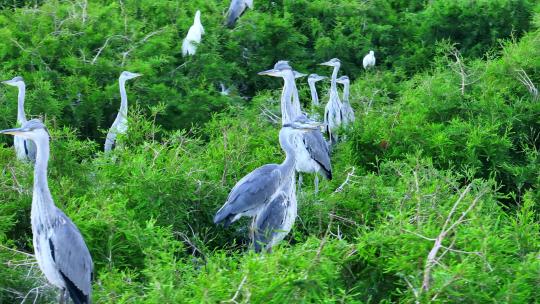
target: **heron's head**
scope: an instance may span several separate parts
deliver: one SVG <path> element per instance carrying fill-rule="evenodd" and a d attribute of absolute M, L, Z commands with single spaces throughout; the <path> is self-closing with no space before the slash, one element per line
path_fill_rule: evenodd
<path fill-rule="evenodd" d="M 345 84 L 349 84 L 350 82 L 349 77 L 347 76 L 342 76 L 340 77 L 336 80 L 338 84 L 339 83 L 345 85 Z"/>
<path fill-rule="evenodd" d="M 313 82 L 314 83 L 327 78 L 328 77 L 322 76 L 320 76 L 316 74 L 310 74 L 308 78 L 309 83 L 310 82 Z"/>
<path fill-rule="evenodd" d="M 3 81 L 1 82 L 7 85 L 14 86 L 18 87 L 26 85 L 25 84 L 23 79 L 21 76 L 17 76 L 10 80 Z"/>
<path fill-rule="evenodd" d="M 129 72 L 130 71 L 123 71 L 120 76 L 120 80 L 127 80 L 132 79 L 137 77 L 142 76 L 142 74 Z"/>
<path fill-rule="evenodd" d="M 370 50 L 369 52 L 370 53 L 368 54 L 373 56 L 374 55 L 374 51 Z"/>
<path fill-rule="evenodd" d="M 35 141 L 40 138 L 48 138 L 49 134 L 47 129 L 45 125 L 38 119 L 33 119 L 26 122 L 19 128 L 0 130 L 0 134 L 5 134 L 17 136 Z"/>
<path fill-rule="evenodd" d="M 291 123 L 287 123 L 282 126 L 284 127 L 291 128 L 291 129 L 299 131 L 303 133 L 318 129 L 322 124 L 320 122 L 313 120 L 309 119 L 306 115 L 302 113 L 294 119 Z"/>
<path fill-rule="evenodd" d="M 200 10 L 197 10 L 195 14 L 194 21 L 196 23 L 201 23 L 201 19 L 200 21 L 201 14 Z"/>
<path fill-rule="evenodd" d="M 334 67 L 339 67 L 340 65 L 340 60 L 338 58 L 334 58 L 326 62 L 319 64 L 322 65 Z"/>
<path fill-rule="evenodd" d="M 264 71 L 258 73 L 258 75 L 263 75 L 277 77 L 284 77 L 286 73 L 291 72 L 295 73 L 294 72 L 288 61 L 278 61 L 275 65 L 273 69 Z"/>

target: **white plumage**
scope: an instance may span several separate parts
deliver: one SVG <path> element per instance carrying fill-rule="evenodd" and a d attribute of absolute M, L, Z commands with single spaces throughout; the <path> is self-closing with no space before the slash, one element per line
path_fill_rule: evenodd
<path fill-rule="evenodd" d="M 197 46 L 201 41 L 204 33 L 204 29 L 200 19 L 201 12 L 198 10 L 195 15 L 194 22 L 187 33 L 186 37 L 183 41 L 182 48 L 182 55 L 184 56 L 191 55 L 195 55 Z"/>
<path fill-rule="evenodd" d="M 374 55 L 374 51 L 369 50 L 371 51 L 363 58 L 363 65 L 364 69 L 366 69 L 374 67 L 376 62 L 376 59 Z"/>

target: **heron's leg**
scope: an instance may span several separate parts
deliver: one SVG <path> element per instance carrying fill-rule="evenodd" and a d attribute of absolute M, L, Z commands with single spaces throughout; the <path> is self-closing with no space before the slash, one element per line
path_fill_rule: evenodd
<path fill-rule="evenodd" d="M 255 248 L 255 233 L 256 227 L 255 225 L 256 221 L 256 217 L 253 217 L 252 223 L 251 225 L 250 232 L 251 246 L 254 250 Z"/>
<path fill-rule="evenodd" d="M 314 184 L 315 182 L 315 194 L 318 194 L 319 188 L 319 176 L 317 172 L 315 175 Z"/>
<path fill-rule="evenodd" d="M 63 287 L 60 291 L 59 300 L 59 304 L 63 304 L 67 303 L 65 301 L 65 297 L 66 289 L 64 288 Z"/>
<path fill-rule="evenodd" d="M 298 176 L 298 191 L 300 192 L 302 187 L 303 179 L 303 177 L 301 173 L 299 173 Z"/>

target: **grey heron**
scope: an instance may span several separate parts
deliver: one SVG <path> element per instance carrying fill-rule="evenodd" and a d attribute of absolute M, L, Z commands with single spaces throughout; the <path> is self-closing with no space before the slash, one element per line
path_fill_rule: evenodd
<path fill-rule="evenodd" d="M 375 66 L 376 60 L 376 59 L 374 55 L 374 51 L 370 50 L 368 54 L 364 56 L 363 61 L 363 66 L 366 70 Z"/>
<path fill-rule="evenodd" d="M 304 173 L 315 173 L 315 192 L 318 192 L 318 173 L 322 173 L 327 179 L 332 180 L 332 171 L 328 147 L 319 129 L 315 129 L 304 134 L 302 141 L 295 146 L 296 161 L 296 171 Z M 279 61 L 275 64 L 274 69 L 263 71 L 258 74 L 276 77 L 282 77 L 284 80 L 284 85 L 281 100 L 282 120 L 282 124 L 291 123 L 291 117 L 297 118 L 302 116 L 298 94 L 295 82 L 295 74 L 287 61 Z M 301 177 L 299 182 L 301 183 Z"/>
<path fill-rule="evenodd" d="M 320 65 L 324 65 L 333 67 L 333 71 L 331 81 L 330 95 L 328 103 L 325 107 L 324 120 L 326 127 L 326 132 L 329 138 L 331 144 L 335 144 L 339 138 L 336 133 L 342 123 L 342 104 L 339 98 L 337 87 L 337 78 L 338 72 L 340 68 L 340 59 L 334 58 Z"/>
<path fill-rule="evenodd" d="M 262 208 L 255 218 L 253 230 L 254 234 L 253 241 L 255 251 L 259 252 L 263 250 L 270 252 L 273 246 L 280 242 L 290 231 L 295 221 L 297 214 L 297 206 L 294 170 L 288 168 L 287 172 L 290 176 L 283 178 L 282 186 L 275 192 L 268 202 Z M 303 135 L 314 130 L 318 130 L 320 123 L 306 119 L 306 116 L 296 118 L 295 122 L 284 124 L 280 133 L 280 141 L 281 145 L 286 152 L 286 162 L 289 157 L 296 158 L 292 152 L 287 150 L 287 144 L 295 143 L 302 140 Z M 281 138 L 287 136 L 288 140 Z M 293 128 L 292 133 L 289 129 Z"/>
<path fill-rule="evenodd" d="M 25 94 L 26 88 L 24 80 L 21 76 L 17 76 L 12 79 L 1 82 L 11 86 L 16 86 L 18 89 L 18 97 L 17 120 L 17 125 L 23 125 L 27 120 L 24 108 Z M 14 136 L 14 146 L 17 158 L 17 159 L 22 160 L 30 160 L 31 162 L 35 162 L 36 152 L 35 144 L 31 141 L 18 136 Z"/>
<path fill-rule="evenodd" d="M 355 121 L 355 116 L 354 111 L 351 106 L 349 101 L 350 81 L 348 77 L 349 76 L 343 76 L 339 78 L 336 81 L 344 86 L 343 91 L 342 114 L 343 112 L 343 124 L 346 125 Z"/>
<path fill-rule="evenodd" d="M 34 142 L 37 150 L 34 171 L 34 183 L 31 213 L 31 224 L 33 236 L 33 243 L 36 259 L 41 270 L 50 283 L 61 289 L 60 302 L 64 303 L 66 290 L 74 303 L 91 303 L 91 282 L 93 275 L 93 262 L 88 249 L 80 232 L 73 222 L 59 209 L 55 205 L 48 187 L 47 174 L 47 169 L 49 157 L 49 134 L 44 124 L 36 119 L 23 123 L 22 127 L 0 131 L 0 134 L 8 134 L 21 137 Z"/>
<path fill-rule="evenodd" d="M 182 44 L 182 54 L 184 57 L 188 55 L 195 55 L 197 47 L 197 44 L 201 43 L 202 36 L 205 32 L 200 18 L 201 14 L 198 9 L 195 15 L 193 25 L 189 28 L 188 32 Z"/>
<path fill-rule="evenodd" d="M 319 81 L 328 78 L 324 76 L 320 76 L 316 74 L 310 74 L 308 78 L 308 82 L 310 89 L 312 101 L 312 105 L 316 107 L 320 106 L 319 105 L 319 100 L 317 90 L 315 84 Z"/>
<path fill-rule="evenodd" d="M 232 28 L 235 26 L 236 22 L 248 8 L 253 8 L 253 0 L 232 0 L 227 13 L 227 19 L 226 23 L 227 27 Z"/>
<path fill-rule="evenodd" d="M 120 74 L 119 80 L 119 84 L 121 99 L 121 105 L 118 113 L 116 118 L 113 123 L 107 135 L 105 143 L 105 152 L 111 151 L 115 147 L 116 143 L 117 134 L 124 134 L 127 132 L 128 124 L 128 119 L 127 121 L 128 114 L 127 109 L 128 111 L 127 95 L 126 91 L 125 84 L 127 80 L 135 78 L 141 76 L 141 74 L 125 71 Z"/>

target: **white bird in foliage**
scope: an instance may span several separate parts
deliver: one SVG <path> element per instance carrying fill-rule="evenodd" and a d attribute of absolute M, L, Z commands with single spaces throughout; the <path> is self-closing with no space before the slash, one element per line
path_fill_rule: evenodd
<path fill-rule="evenodd" d="M 370 50 L 370 51 L 363 59 L 363 66 L 366 70 L 375 66 L 376 60 L 375 56 L 374 55 L 374 51 Z"/>
<path fill-rule="evenodd" d="M 74 223 L 60 209 L 55 206 L 47 181 L 47 167 L 50 154 L 49 145 L 49 134 L 43 123 L 37 119 L 33 119 L 22 124 L 21 128 L 11 129 L 0 131 L 0 134 L 7 134 L 21 137 L 34 142 L 36 146 L 36 161 L 34 169 L 34 181 L 31 214 L 31 224 L 35 257 L 39 267 L 49 282 L 62 290 L 60 297 L 60 303 L 64 303 L 66 290 L 75 304 L 91 303 L 91 282 L 93 275 L 93 264 L 91 256 L 82 235 Z"/>
<path fill-rule="evenodd" d="M 253 9 L 253 0 L 232 0 L 227 14 L 227 20 L 226 24 L 228 28 L 233 28 L 236 23 L 237 20 L 242 16 L 245 11 L 249 8 Z"/>
<path fill-rule="evenodd" d="M 348 77 L 349 76 L 343 76 L 339 78 L 336 81 L 344 86 L 343 92 L 342 109 L 343 120 L 343 124 L 346 125 L 355 121 L 355 116 L 354 111 L 351 106 L 349 100 L 350 81 Z"/>
<path fill-rule="evenodd" d="M 18 76 L 10 80 L 4 81 L 1 83 L 12 86 L 16 86 L 18 89 L 18 98 L 17 121 L 17 125 L 22 125 L 27 121 L 24 109 L 25 93 L 25 83 L 22 77 Z M 22 160 L 29 160 L 33 162 L 35 161 L 36 153 L 36 149 L 34 144 L 31 140 L 27 140 L 23 138 L 18 136 L 14 136 L 14 146 L 17 158 L 17 159 Z"/>
<path fill-rule="evenodd" d="M 193 55 L 196 53 L 197 44 L 201 43 L 202 36 L 205 32 L 200 18 L 201 13 L 198 9 L 194 18 L 194 22 L 187 33 L 186 37 L 183 41 L 182 48 L 182 56 Z"/>
<path fill-rule="evenodd" d="M 128 114 L 127 110 L 128 110 L 127 96 L 126 91 L 125 84 L 127 80 L 135 78 L 141 76 L 141 74 L 125 71 L 121 73 L 119 79 L 119 83 L 121 99 L 121 105 L 118 113 L 116 118 L 111 127 L 107 135 L 105 143 L 105 152 L 111 151 L 115 147 L 116 143 L 117 134 L 126 134 L 128 127 L 128 119 L 127 121 Z"/>

